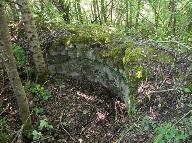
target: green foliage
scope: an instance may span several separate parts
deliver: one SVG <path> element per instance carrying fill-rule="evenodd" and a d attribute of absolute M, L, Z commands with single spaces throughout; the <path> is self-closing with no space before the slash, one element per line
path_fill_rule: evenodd
<path fill-rule="evenodd" d="M 122 58 L 124 54 L 125 49 L 123 48 L 115 47 L 117 48 L 109 48 L 109 50 L 103 50 L 100 52 L 100 56 L 102 56 L 104 58 L 109 58 L 116 67 L 124 66 L 123 65 L 123 63 Z"/>
<path fill-rule="evenodd" d="M 56 79 L 55 82 L 58 86 L 60 86 L 64 85 L 64 81 L 61 79 Z"/>
<path fill-rule="evenodd" d="M 123 62 L 125 65 L 131 63 L 132 64 L 136 62 L 139 62 L 141 60 L 142 54 L 142 50 L 139 46 L 138 48 L 133 48 L 135 49 L 129 48 L 127 48 L 125 52 L 125 55 L 123 59 Z"/>
<path fill-rule="evenodd" d="M 34 141 L 41 141 L 43 138 L 43 134 L 42 133 L 37 131 L 38 130 L 34 130 L 32 133 L 32 137 Z"/>
<path fill-rule="evenodd" d="M 163 63 L 168 63 L 173 62 L 173 57 L 172 57 L 168 54 L 164 52 L 160 52 L 157 56 L 157 60 Z"/>
<path fill-rule="evenodd" d="M 118 35 L 120 35 L 121 34 L 117 32 L 115 28 L 111 28 L 103 26 L 95 25 L 96 24 L 88 25 L 74 25 L 70 24 L 72 25 L 65 25 L 54 28 L 57 29 L 64 29 L 69 32 L 67 36 L 61 37 L 55 41 L 54 42 L 52 45 L 53 49 L 56 45 L 64 44 L 68 45 L 75 44 L 85 44 L 89 45 L 92 44 L 97 43 L 105 45 L 112 42 L 114 37 L 115 37 Z"/>
<path fill-rule="evenodd" d="M 24 50 L 23 49 L 23 48 L 16 44 L 12 44 L 13 53 L 14 53 L 16 59 L 17 65 L 18 66 L 20 67 L 25 65 L 27 62 L 27 61 Z"/>
<path fill-rule="evenodd" d="M 129 92 L 130 102 L 129 111 L 128 111 L 130 115 L 135 115 L 136 113 L 136 105 L 137 101 L 136 99 L 138 86 L 140 82 L 143 78 L 143 76 L 144 70 L 142 66 L 140 66 L 140 62 L 142 59 L 143 58 L 142 53 L 142 47 L 130 48 L 128 47 L 125 52 L 125 54 L 123 58 L 123 62 L 125 70 L 126 71 L 128 84 L 130 88 Z"/>
<path fill-rule="evenodd" d="M 185 133 L 189 136 L 187 137 L 191 137 L 192 135 L 192 116 L 188 117 L 187 117 L 183 119 L 180 123 L 180 127 L 181 126 L 185 129 Z M 192 107 L 192 106 L 191 105 L 191 107 Z"/>
<path fill-rule="evenodd" d="M 152 131 L 157 127 L 157 123 L 151 119 L 147 116 L 146 116 L 142 119 L 141 124 L 141 128 L 145 131 Z"/>
<path fill-rule="evenodd" d="M 7 124 L 7 121 L 5 117 L 1 117 L 0 115 L 0 142 L 5 143 L 9 143 L 12 141 L 13 135 L 13 131 L 12 133 L 9 129 L 8 131 L 9 128 Z"/>
<path fill-rule="evenodd" d="M 0 117 L 0 129 L 4 128 L 7 124 L 6 119 L 7 118 L 4 118 Z"/>
<path fill-rule="evenodd" d="M 192 91 L 192 83 L 190 81 L 188 84 L 187 83 L 183 89 L 184 93 L 191 93 Z"/>
<path fill-rule="evenodd" d="M 177 127 L 173 124 L 170 122 L 166 122 L 162 124 L 162 125 L 157 128 L 156 129 L 156 136 L 154 137 L 154 141 L 152 142 L 157 143 L 166 143 L 170 142 L 175 143 L 179 143 L 187 138 L 187 134 L 181 129 Z"/>
<path fill-rule="evenodd" d="M 123 61 L 121 59 L 122 53 L 120 48 L 112 48 L 109 52 L 109 56 L 110 56 L 114 63 L 120 63 Z M 119 60 L 120 60 L 120 61 L 119 62 Z"/>
<path fill-rule="evenodd" d="M 54 126 L 50 125 L 47 119 L 42 119 L 44 120 L 40 120 L 39 129 L 39 130 L 48 129 L 52 129 L 53 127 Z"/>
<path fill-rule="evenodd" d="M 190 89 L 186 87 L 186 89 L 185 87 L 183 91 L 185 92 L 183 93 L 191 93 L 191 90 Z"/>
<path fill-rule="evenodd" d="M 114 48 L 110 48 L 106 50 L 102 50 L 101 55 L 102 57 L 111 59 L 115 67 L 119 67 L 124 68 L 127 76 L 127 82 L 130 89 L 129 90 L 130 103 L 129 106 L 129 115 L 135 115 L 136 113 L 136 104 L 137 100 L 136 99 L 138 86 L 141 80 L 144 79 L 145 75 L 144 75 L 146 71 L 141 64 L 141 63 L 147 56 L 145 55 L 150 54 L 151 54 L 151 49 L 147 47 L 135 47 L 134 43 L 128 40 L 126 41 L 125 41 L 121 44 L 119 44 L 119 47 Z M 145 52 L 142 51 L 146 50 L 145 51 Z"/>
<path fill-rule="evenodd" d="M 172 35 L 180 40 L 190 43 L 191 27 L 191 23 L 190 19 L 192 19 L 191 13 L 192 9 L 190 0 L 177 1 L 173 1 L 173 5 L 175 5 L 174 13 L 170 11 L 171 9 L 169 1 L 151 1 L 151 0 L 139 2 L 135 0 L 131 1 L 121 0 L 118 1 L 116 0 L 111 3 L 110 0 L 105 0 L 106 4 L 105 3 L 103 7 L 102 1 L 81 0 L 81 1 L 72 0 L 62 1 L 31 1 L 31 5 L 33 13 L 37 24 L 41 27 L 51 29 L 56 26 L 61 25 L 66 22 L 64 18 L 67 14 L 71 25 L 72 23 L 77 25 L 83 24 L 89 25 L 95 23 L 102 25 L 109 25 L 115 27 L 117 27 L 126 34 L 130 35 L 134 37 L 146 39 L 146 38 L 153 39 L 157 39 L 162 40 Z M 126 8 L 127 1 L 129 4 L 128 8 Z M 177 23 L 175 26 L 174 22 L 174 18 L 176 20 L 175 23 Z"/>
<path fill-rule="evenodd" d="M 44 109 L 40 107 L 35 107 L 34 110 L 35 114 L 38 115 L 44 113 Z"/>
<path fill-rule="evenodd" d="M 16 59 L 17 66 L 20 70 L 21 67 L 22 70 L 20 71 L 28 76 L 26 77 L 31 77 L 33 73 L 34 72 L 32 68 L 28 66 L 27 61 L 27 57 L 26 57 L 24 49 L 18 45 L 14 43 L 13 45 L 12 43 L 12 47 L 14 55 Z"/>
<path fill-rule="evenodd" d="M 46 130 L 50 129 L 54 128 L 53 127 L 48 121 L 47 119 L 42 119 L 42 121 L 41 119 L 38 127 L 38 130 L 33 130 L 32 135 L 33 140 L 36 141 L 42 141 L 44 137 L 43 133 L 41 132 L 44 130 L 48 131 Z"/>
<path fill-rule="evenodd" d="M 62 16 L 58 11 L 54 5 L 53 6 L 52 1 L 41 2 L 37 1 L 32 1 L 33 4 L 31 5 L 32 7 L 33 15 L 36 21 L 36 24 L 41 27 L 46 29 L 51 27 L 61 25 L 63 22 Z"/>
<path fill-rule="evenodd" d="M 33 95 L 38 98 L 41 99 L 45 100 L 45 101 L 49 99 L 52 95 L 50 91 L 45 89 L 44 88 L 44 87 L 39 84 L 35 83 L 28 82 L 30 83 L 27 83 L 25 87 L 27 90 L 28 91 L 32 93 L 32 95 Z"/>

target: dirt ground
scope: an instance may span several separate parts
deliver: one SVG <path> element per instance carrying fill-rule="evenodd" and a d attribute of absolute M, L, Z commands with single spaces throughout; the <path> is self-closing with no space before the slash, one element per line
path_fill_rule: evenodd
<path fill-rule="evenodd" d="M 135 118 L 128 116 L 125 105 L 122 100 L 108 89 L 96 83 L 93 83 L 86 80 L 76 80 L 69 78 L 63 79 L 52 80 L 45 88 L 52 92 L 52 97 L 46 101 L 41 100 L 35 101 L 32 100 L 32 96 L 28 94 L 31 112 L 36 107 L 41 107 L 44 109 L 44 113 L 38 116 L 32 112 L 33 127 L 37 128 L 39 119 L 47 119 L 53 127 L 52 129 L 46 129 L 42 131 L 44 138 L 42 142 L 62 142 L 60 143 L 69 142 L 135 142 L 150 142 L 155 133 L 150 131 L 144 131 L 142 128 L 141 122 L 146 115 L 154 122 L 162 123 L 163 121 L 172 120 L 179 118 L 190 110 L 186 105 L 192 101 L 192 97 L 188 94 L 178 93 L 174 91 L 166 91 L 152 94 L 150 97 L 143 94 L 142 88 L 144 88 L 144 83 L 141 85 L 138 97 L 137 114 Z M 16 102 L 8 80 L 5 74 L 1 72 L 0 93 L 1 98 L 0 103 L 0 117 L 7 117 L 9 129 L 15 136 L 21 127 Z M 25 141 L 29 143 L 34 141 Z"/>

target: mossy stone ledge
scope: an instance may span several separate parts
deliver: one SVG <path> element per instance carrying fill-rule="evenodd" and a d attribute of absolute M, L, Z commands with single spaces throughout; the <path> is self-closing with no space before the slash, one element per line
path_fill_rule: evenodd
<path fill-rule="evenodd" d="M 96 82 L 97 82 L 110 89 L 128 103 L 129 98 L 128 95 L 129 89 L 127 83 L 126 74 L 123 68 L 115 67 L 111 59 L 102 56 L 103 49 L 98 48 L 94 48 L 88 47 L 91 45 L 83 44 L 76 44 L 66 45 L 62 43 L 61 45 L 58 45 L 54 48 L 52 48 L 48 49 L 48 55 L 47 57 L 48 67 L 50 75 L 60 77 L 63 75 L 68 76 L 70 76 L 74 78 L 86 78 L 91 81 Z"/>
<path fill-rule="evenodd" d="M 137 88 L 139 84 L 146 76 L 150 76 L 150 69 L 147 69 L 147 63 L 149 64 L 155 61 L 166 63 L 172 62 L 172 58 L 169 54 L 162 51 L 155 50 L 154 48 L 143 45 L 144 46 L 139 46 L 130 40 L 121 39 L 124 36 L 118 34 L 108 33 L 105 32 L 104 37 L 99 37 L 97 34 L 95 38 L 92 31 L 91 35 L 89 30 L 82 31 L 81 28 L 79 33 L 78 29 L 73 29 L 72 34 L 70 30 L 69 30 L 67 35 L 60 36 L 59 38 L 55 38 L 47 50 L 47 60 L 49 72 L 52 76 L 62 77 L 62 75 L 69 76 L 76 78 L 86 78 L 91 81 L 99 83 L 111 90 L 124 100 L 129 110 L 135 105 L 137 93 Z M 76 30 L 78 32 L 73 32 Z M 98 31 L 95 33 L 99 33 Z M 166 57 L 165 59 L 164 54 Z"/>

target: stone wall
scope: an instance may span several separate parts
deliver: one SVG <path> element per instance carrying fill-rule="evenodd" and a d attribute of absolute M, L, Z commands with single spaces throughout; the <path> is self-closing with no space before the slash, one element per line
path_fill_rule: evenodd
<path fill-rule="evenodd" d="M 55 76 L 60 76 L 64 75 L 66 76 L 70 76 L 74 78 L 85 78 L 91 81 L 100 83 L 101 84 L 111 90 L 122 98 L 127 103 L 129 102 L 128 91 L 129 90 L 127 84 L 126 79 L 126 75 L 123 69 L 118 69 L 114 67 L 110 60 L 101 56 L 100 51 L 103 49 L 97 47 L 93 48 L 85 44 L 75 44 L 68 46 L 60 45 L 53 48 L 49 48 L 47 53 L 48 53 L 47 57 L 48 67 L 50 75 Z"/>

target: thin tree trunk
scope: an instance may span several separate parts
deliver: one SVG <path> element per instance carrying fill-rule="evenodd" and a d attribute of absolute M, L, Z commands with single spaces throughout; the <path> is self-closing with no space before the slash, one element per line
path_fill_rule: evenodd
<path fill-rule="evenodd" d="M 113 12 L 114 4 L 113 0 L 112 0 L 111 4 L 110 15 L 111 23 L 113 23 Z"/>
<path fill-rule="evenodd" d="M 64 21 L 67 23 L 70 23 L 70 7 L 71 3 L 67 1 L 68 2 L 66 2 L 62 0 L 53 0 L 52 2 L 58 10 L 61 14 L 62 13 Z"/>
<path fill-rule="evenodd" d="M 97 1 L 95 0 L 93 0 L 92 4 L 93 6 L 93 18 L 94 16 L 93 22 L 96 22 L 97 24 L 98 19 L 97 21 L 98 17 L 97 12 Z"/>
<path fill-rule="evenodd" d="M 83 25 L 83 17 L 80 3 L 80 0 L 76 0 L 76 6 L 78 14 L 78 18 L 81 24 L 82 23 Z"/>
<path fill-rule="evenodd" d="M 175 14 L 176 8 L 176 4 L 175 0 L 170 0 L 169 3 L 170 18 L 168 25 L 169 28 L 170 26 L 171 30 L 171 34 L 175 35 L 176 29 L 176 18 Z"/>
<path fill-rule="evenodd" d="M 129 26 L 129 5 L 128 0 L 125 0 L 126 10 L 126 28 L 130 27 Z"/>
<path fill-rule="evenodd" d="M 155 24 L 156 30 L 158 28 L 159 18 L 158 14 L 156 9 L 154 10 L 155 20 Z"/>
<path fill-rule="evenodd" d="M 138 27 L 139 22 L 139 18 L 141 6 L 141 0 L 137 0 L 137 11 L 135 23 L 135 29 L 139 28 Z"/>
<path fill-rule="evenodd" d="M 28 102 L 25 91 L 24 92 L 24 87 L 23 87 L 17 70 L 15 58 L 12 51 L 11 46 L 10 37 L 8 29 L 8 22 L 7 22 L 3 6 L 3 5 L 0 1 L 0 49 L 2 53 L 3 57 L 3 62 L 5 66 L 7 73 L 9 79 L 15 95 L 17 100 L 17 102 L 19 109 L 20 117 L 23 124 L 25 133 L 27 133 L 31 131 L 32 127 L 30 113 Z"/>
<path fill-rule="evenodd" d="M 99 4 L 98 0 L 96 0 L 96 4 L 97 12 L 97 16 L 99 19 L 100 25 L 102 25 L 101 13 L 99 8 Z"/>
<path fill-rule="evenodd" d="M 14 1 L 9 4 L 13 17 L 13 20 L 16 24 L 19 20 L 19 18 L 18 9 L 16 7 L 15 1 L 13 0 Z"/>
<path fill-rule="evenodd" d="M 25 33 L 27 37 L 29 44 L 30 57 L 31 55 L 32 57 L 32 61 L 35 67 L 36 73 L 36 77 L 38 81 L 38 82 L 42 83 L 46 81 L 47 79 L 48 72 L 47 69 L 43 55 L 43 52 L 40 46 L 40 44 L 38 36 L 36 29 L 35 23 L 33 19 L 28 0 L 17 0 L 20 7 L 20 9 L 22 16 L 22 21 L 23 19 Z"/>
<path fill-rule="evenodd" d="M 133 5 L 132 0 L 129 0 L 129 27 L 131 30 L 132 27 L 133 22 L 132 24 L 133 19 Z"/>
<path fill-rule="evenodd" d="M 108 7 L 105 7 L 105 0 L 101 0 L 101 16 L 102 22 L 106 23 L 107 22 L 107 18 L 106 11 L 107 11 L 106 8 Z"/>

